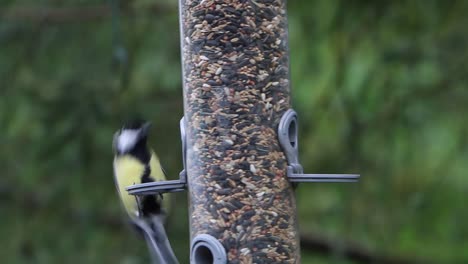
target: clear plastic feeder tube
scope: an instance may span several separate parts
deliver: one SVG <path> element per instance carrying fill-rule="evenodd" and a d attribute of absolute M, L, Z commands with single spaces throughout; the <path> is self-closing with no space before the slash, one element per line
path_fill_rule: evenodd
<path fill-rule="evenodd" d="M 290 90 L 286 0 L 180 0 L 180 13 L 185 115 L 187 139 L 187 171 L 190 202 L 191 239 L 206 234 L 217 239 L 226 251 L 227 263 L 300 263 L 300 250 L 297 229 L 296 208 L 294 194 L 286 176 L 287 162 L 278 141 L 277 128 L 282 114 L 290 108 Z"/>

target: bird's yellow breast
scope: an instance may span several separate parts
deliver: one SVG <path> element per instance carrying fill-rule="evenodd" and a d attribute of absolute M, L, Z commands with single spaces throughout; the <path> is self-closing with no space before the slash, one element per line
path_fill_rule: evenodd
<path fill-rule="evenodd" d="M 138 206 L 136 201 L 136 197 L 127 193 L 126 187 L 136 184 L 141 183 L 141 177 L 145 170 L 145 165 L 137 159 L 133 157 L 128 155 L 120 156 L 114 159 L 114 171 L 117 187 L 119 191 L 120 196 L 125 209 L 130 216 L 138 216 Z"/>

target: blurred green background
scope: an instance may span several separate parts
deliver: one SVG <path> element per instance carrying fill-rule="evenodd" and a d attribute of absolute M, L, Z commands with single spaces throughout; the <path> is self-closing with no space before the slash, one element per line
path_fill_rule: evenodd
<path fill-rule="evenodd" d="M 288 3 L 293 94 L 293 104 L 300 117 L 300 154 L 306 173 L 360 172 L 363 179 L 357 184 L 302 184 L 297 191 L 300 227 L 305 237 L 331 244 L 331 251 L 304 244 L 302 263 L 383 263 L 383 259 L 360 262 L 345 254 L 351 245 L 388 258 L 428 259 L 438 263 L 468 263 L 468 31 L 468 1 L 442 1 L 424 0 L 398 1 L 292 0 Z M 171 178 L 176 178 L 181 167 L 181 157 L 178 124 L 183 112 L 181 81 L 177 0 L 143 0 L 125 1 L 1 0 L 0 7 L 0 263 L 148 263 L 146 245 L 124 224 L 112 177 L 112 135 L 125 119 L 138 114 L 153 120 L 152 142 Z M 186 194 L 178 194 L 176 208 L 169 225 L 169 236 L 182 263 L 188 263 L 188 222 Z"/>

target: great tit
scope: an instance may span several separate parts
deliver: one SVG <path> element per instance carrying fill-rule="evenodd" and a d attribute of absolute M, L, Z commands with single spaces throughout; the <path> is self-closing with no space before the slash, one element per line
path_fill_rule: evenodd
<path fill-rule="evenodd" d="M 121 200 L 127 213 L 131 218 L 138 217 L 146 217 L 164 214 L 162 203 L 162 196 L 152 195 L 139 198 L 128 194 L 125 188 L 131 185 L 156 181 L 165 181 L 166 177 L 158 158 L 154 151 L 147 147 L 147 143 L 148 133 L 151 126 L 150 122 L 135 121 L 126 124 L 115 134 L 113 143 L 115 155 L 114 160 L 114 175 Z"/>
<path fill-rule="evenodd" d="M 150 195 L 138 197 L 127 193 L 126 187 L 136 184 L 157 181 L 165 181 L 166 177 L 155 152 L 147 146 L 147 142 L 148 134 L 151 126 L 150 122 L 134 121 L 124 125 L 120 130 L 115 133 L 113 141 L 114 157 L 114 178 L 119 195 L 125 210 L 136 226 L 143 230 L 147 227 L 151 230 L 151 238 L 146 238 L 147 242 L 151 240 L 156 242 L 159 258 L 161 263 L 178 263 L 173 253 L 166 236 L 163 224 L 168 206 L 169 199 L 164 199 L 163 205 L 163 195 Z"/>

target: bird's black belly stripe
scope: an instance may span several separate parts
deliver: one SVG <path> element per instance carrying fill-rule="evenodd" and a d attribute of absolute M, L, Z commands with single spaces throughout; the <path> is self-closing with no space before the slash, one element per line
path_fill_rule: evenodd
<path fill-rule="evenodd" d="M 142 209 L 142 215 L 145 216 L 149 216 L 159 214 L 161 214 L 161 204 L 159 200 L 158 201 L 157 196 L 151 195 L 149 196 L 144 196 L 142 200 L 141 199 Z"/>
<path fill-rule="evenodd" d="M 141 201 L 141 209 L 143 216 L 147 216 L 155 214 L 160 214 L 161 212 L 161 201 L 154 195 L 147 195 L 149 196 L 144 196 Z M 150 166 L 147 164 L 145 168 L 144 172 L 141 178 L 141 183 L 155 182 L 154 181 L 154 179 L 150 177 L 151 171 Z"/>
<path fill-rule="evenodd" d="M 141 183 L 146 183 L 155 181 L 154 180 L 154 179 L 150 177 L 151 173 L 151 169 L 149 165 L 147 164 L 146 163 L 145 168 L 143 174 L 141 177 Z"/>

